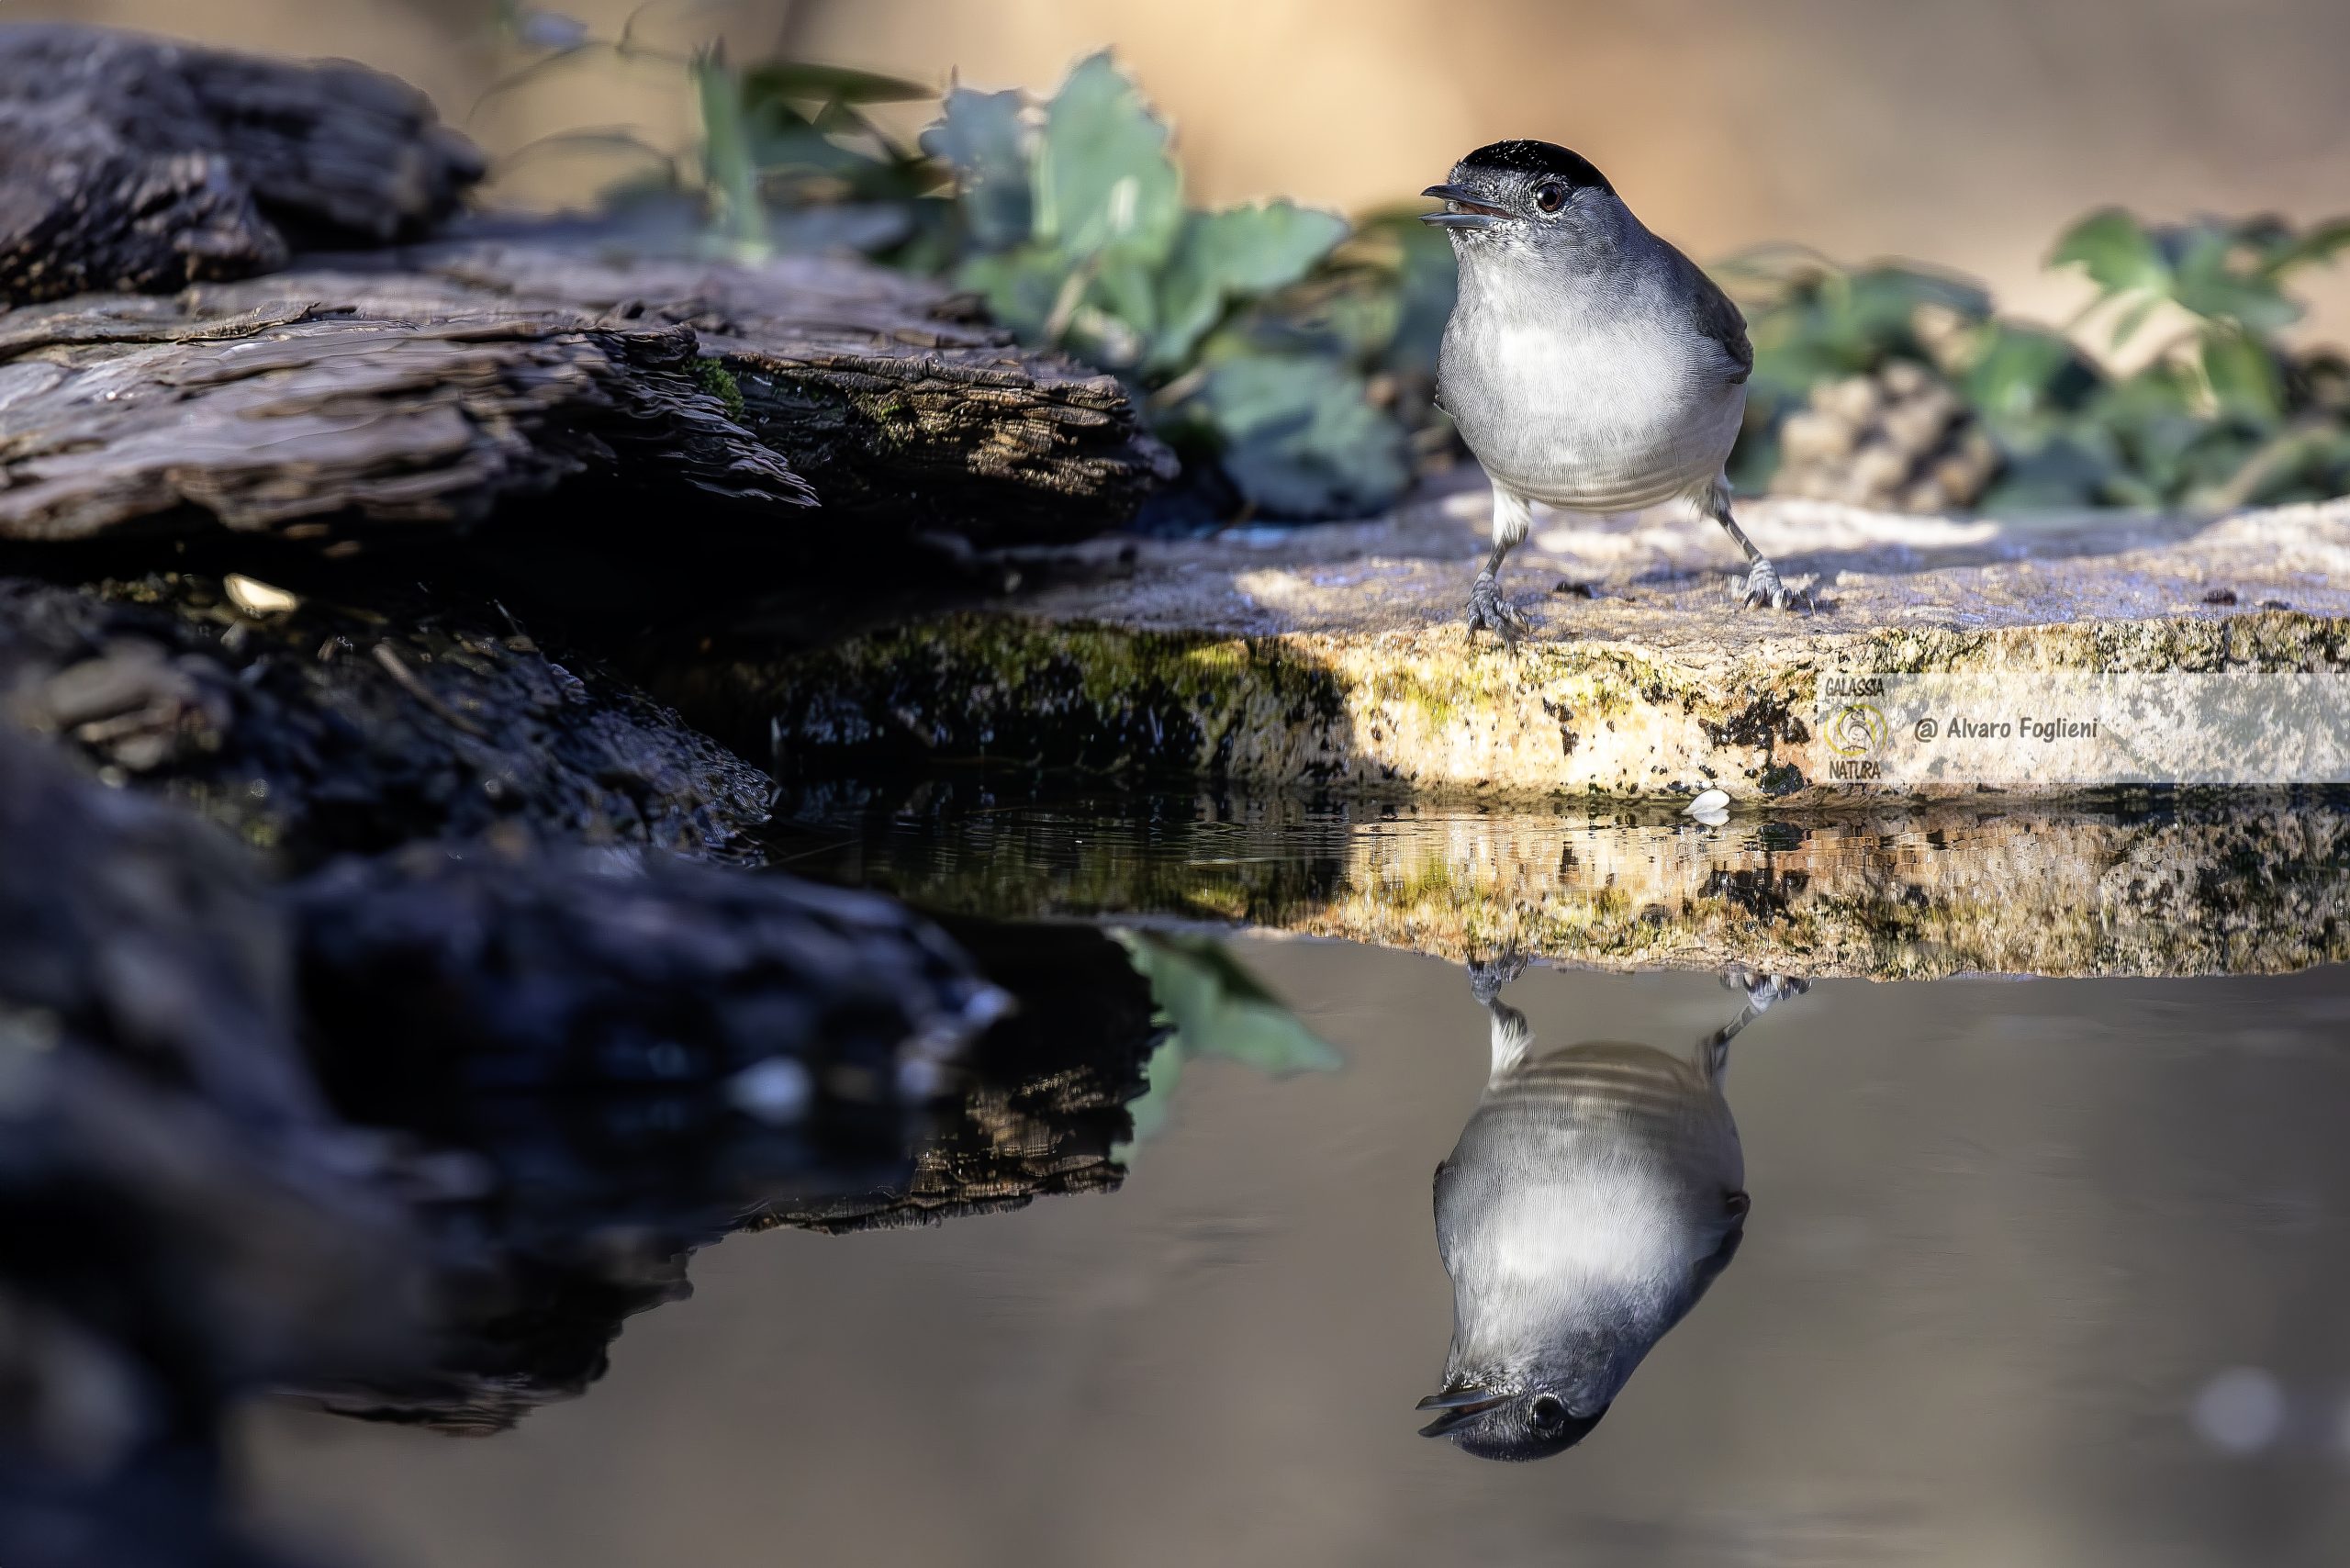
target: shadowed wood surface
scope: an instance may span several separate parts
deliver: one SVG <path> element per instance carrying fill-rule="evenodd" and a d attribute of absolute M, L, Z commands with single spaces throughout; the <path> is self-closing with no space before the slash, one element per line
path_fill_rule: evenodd
<path fill-rule="evenodd" d="M 365 255 L 240 283 L 195 286 L 173 297 L 89 296 L 0 313 L 0 538 L 83 540 L 155 523 L 269 532 L 329 546 L 355 533 L 481 522 L 502 504 L 577 481 L 566 502 L 589 512 L 680 501 L 816 532 L 871 518 L 957 533 L 979 545 L 1089 535 L 1123 521 L 1174 465 L 1139 426 L 1118 382 L 1055 355 L 1017 350 L 994 330 L 951 319 L 954 301 L 926 286 L 862 264 L 798 258 L 744 265 L 591 256 L 564 245 L 483 241 Z M 839 516 L 802 517 L 811 500 Z"/>
<path fill-rule="evenodd" d="M 275 857 L 281 868 L 310 867 L 337 853 L 375 853 L 410 842 L 511 832 L 743 861 L 759 858 L 747 833 L 767 817 L 767 778 L 592 664 L 545 648 L 489 607 L 380 592 L 364 608 L 254 583 L 172 573 L 80 588 L 0 578 L 0 719 L 56 738 L 110 779 L 166 792 Z"/>

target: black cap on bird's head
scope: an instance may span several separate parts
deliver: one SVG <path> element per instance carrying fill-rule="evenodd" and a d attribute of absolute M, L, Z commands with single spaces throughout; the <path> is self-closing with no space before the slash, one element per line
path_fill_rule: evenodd
<path fill-rule="evenodd" d="M 1550 1457 L 1576 1445 L 1597 1426 L 1610 1406 L 1603 1404 L 1588 1415 L 1577 1415 L 1563 1398 L 1549 1392 L 1498 1393 L 1467 1383 L 1419 1401 L 1419 1410 L 1438 1412 L 1435 1418 L 1420 1429 L 1420 1436 L 1446 1438 L 1474 1457 L 1503 1462 L 1525 1462 Z"/>
<path fill-rule="evenodd" d="M 1614 186 L 1592 162 L 1567 148 L 1540 140 L 1513 140 L 1488 144 L 1472 151 L 1455 165 L 1447 183 L 1427 188 L 1423 195 L 1446 201 L 1447 211 L 1424 215 L 1422 221 L 1459 232 L 1477 232 L 1514 219 L 1550 219 L 1572 211 L 1577 198 L 1591 191 L 1613 197 Z"/>

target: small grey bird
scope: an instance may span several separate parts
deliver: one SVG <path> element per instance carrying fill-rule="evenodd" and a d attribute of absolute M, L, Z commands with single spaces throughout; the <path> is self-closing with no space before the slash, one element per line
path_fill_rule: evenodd
<path fill-rule="evenodd" d="M 1733 519 L 1724 466 L 1739 433 L 1753 356 L 1740 310 L 1694 263 L 1639 222 L 1595 165 L 1568 149 L 1538 140 L 1505 140 L 1478 149 L 1455 165 L 1448 181 L 1423 193 L 1448 204 L 1422 219 L 1449 231 L 1460 283 L 1439 355 L 1439 398 L 1493 483 L 1492 555 L 1472 587 L 1467 622 L 1514 644 L 1527 620 L 1498 590 L 1498 573 L 1507 554 L 1528 535 L 1532 501 L 1585 513 L 1619 513 L 1684 497 L 1728 530 L 1750 565 L 1738 588 L 1743 604 L 1788 608 L 1796 599 Z"/>
<path fill-rule="evenodd" d="M 1748 1209 L 1739 1135 L 1721 1091 L 1729 1040 L 1774 1001 L 1805 988 L 1802 981 L 1738 977 L 1749 998 L 1735 1022 L 1700 1041 L 1692 1060 L 1639 1044 L 1586 1043 L 1532 1057 L 1525 1014 L 1499 1002 L 1499 986 L 1524 967 L 1515 958 L 1492 967 L 1472 966 L 1472 991 L 1490 1014 L 1492 1059 L 1488 1085 L 1450 1157 L 1437 1168 L 1433 1191 L 1439 1256 L 1454 1287 L 1454 1328 L 1440 1392 L 1419 1403 L 1436 1417 L 1421 1430 L 1484 1459 L 1524 1461 L 1550 1456 L 1576 1444 L 1595 1427 L 1648 1350 L 1688 1312 L 1736 1254 Z"/>

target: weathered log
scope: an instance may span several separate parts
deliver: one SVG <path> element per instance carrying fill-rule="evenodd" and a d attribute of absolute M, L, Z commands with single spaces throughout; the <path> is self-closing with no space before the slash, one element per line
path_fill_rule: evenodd
<path fill-rule="evenodd" d="M 795 509 L 810 501 L 808 487 L 699 384 L 694 334 L 672 324 L 601 319 L 578 309 L 518 307 L 436 281 L 301 273 L 157 297 L 94 296 L 0 314 L 0 537 L 37 541 L 82 540 L 132 527 L 218 525 L 314 540 L 324 548 L 357 523 L 443 532 L 569 479 L 625 480 L 648 491 L 713 494 L 757 507 Z"/>
<path fill-rule="evenodd" d="M 757 857 L 746 832 L 766 818 L 767 778 L 590 664 L 555 660 L 496 611 L 431 607 L 381 590 L 366 610 L 237 584 L 246 605 L 218 580 L 172 574 L 79 590 L 0 577 L 0 717 L 62 738 L 110 776 L 163 789 L 291 866 L 311 866 L 336 853 L 383 851 L 414 839 L 469 837 L 516 824 L 540 834 L 733 859 Z"/>
<path fill-rule="evenodd" d="M 52 299 L 90 289 L 164 290 L 201 278 L 241 277 L 284 263 L 289 232 L 298 239 L 389 241 L 444 218 L 485 166 L 464 138 L 440 125 L 425 96 L 395 79 L 348 62 L 296 63 L 234 55 L 103 28 L 54 24 L 0 28 L 0 302 Z"/>
<path fill-rule="evenodd" d="M 1085 536 L 1121 523 L 1173 466 L 1167 451 L 1142 431 L 1118 382 L 1053 354 L 1015 350 L 1002 332 L 946 319 L 949 301 L 930 286 L 858 264 L 792 257 L 754 266 L 603 259 L 555 245 L 481 244 L 425 247 L 395 258 L 343 258 L 353 270 L 304 270 L 160 297 L 95 296 L 0 313 L 0 538 L 58 542 L 209 523 L 333 544 L 357 532 L 432 537 L 569 481 L 558 503 L 573 521 L 625 517 L 637 551 L 648 507 L 693 501 L 677 521 L 717 551 L 721 521 L 757 520 L 767 549 L 839 545 L 878 518 L 905 533 L 940 528 L 982 544 Z"/>
<path fill-rule="evenodd" d="M 1122 383 L 1053 353 L 1018 349 L 1010 334 L 974 316 L 970 300 L 906 275 L 830 259 L 789 256 L 755 264 L 616 255 L 610 248 L 478 242 L 421 246 L 406 252 L 407 263 L 431 274 L 479 286 L 524 307 L 585 308 L 610 317 L 688 324 L 739 393 L 743 420 L 811 483 L 829 515 L 818 526 L 873 518 L 947 531 L 979 547 L 1086 537 L 1125 521 L 1148 493 L 1177 473 L 1173 454 L 1141 429 Z"/>

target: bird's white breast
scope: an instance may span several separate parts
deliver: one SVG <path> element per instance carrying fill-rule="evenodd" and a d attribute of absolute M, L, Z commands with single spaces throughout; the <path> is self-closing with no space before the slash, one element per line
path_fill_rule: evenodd
<path fill-rule="evenodd" d="M 1688 323 L 1628 301 L 1561 302 L 1554 295 L 1539 308 L 1526 308 L 1530 297 L 1478 288 L 1464 275 L 1462 295 L 1447 331 L 1440 371 L 1444 400 L 1469 446 L 1492 476 L 1531 498 L 1590 512 L 1632 510 L 1700 488 L 1720 473 L 1737 436 L 1744 407 L 1744 385 L 1729 379 L 1727 355 Z"/>

